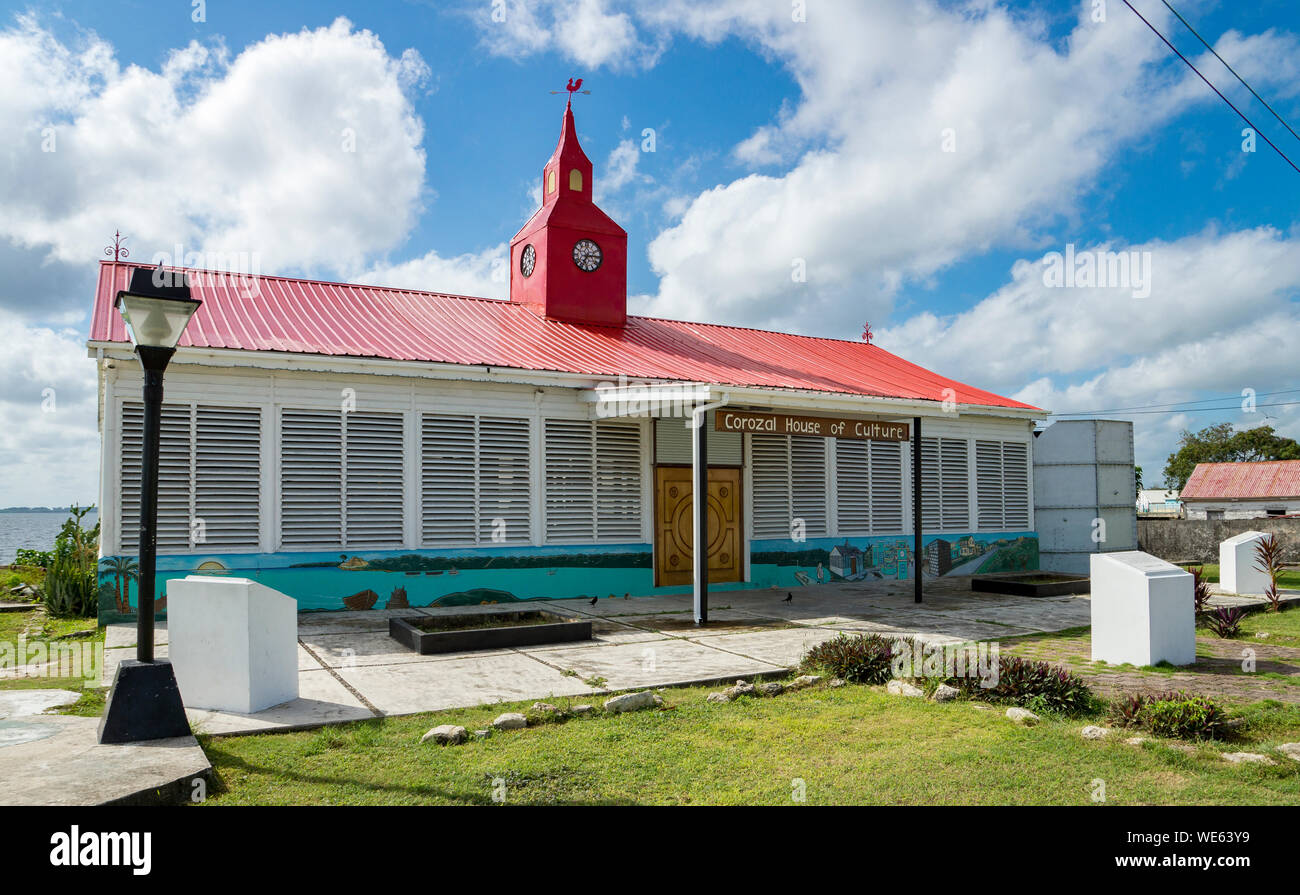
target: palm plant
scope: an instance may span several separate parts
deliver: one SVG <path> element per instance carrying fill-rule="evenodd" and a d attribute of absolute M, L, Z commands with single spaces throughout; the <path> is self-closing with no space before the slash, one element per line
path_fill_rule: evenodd
<path fill-rule="evenodd" d="M 1190 565 L 1185 568 L 1194 578 L 1194 611 L 1199 614 L 1206 609 L 1211 595 L 1210 583 L 1205 579 L 1203 565 Z"/>
<path fill-rule="evenodd" d="M 1275 612 L 1280 610 L 1280 596 L 1278 588 L 1278 580 L 1283 569 L 1282 560 L 1283 549 L 1281 543 L 1275 534 L 1270 534 L 1258 540 L 1255 547 L 1256 559 L 1255 568 L 1269 576 L 1270 581 L 1264 595 L 1269 602 L 1269 611 Z"/>

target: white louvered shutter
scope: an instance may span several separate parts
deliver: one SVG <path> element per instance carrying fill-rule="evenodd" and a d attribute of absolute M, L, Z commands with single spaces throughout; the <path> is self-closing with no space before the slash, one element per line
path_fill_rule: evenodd
<path fill-rule="evenodd" d="M 134 553 L 138 549 L 143 428 L 143 406 L 139 403 L 123 403 L 120 425 L 119 508 L 119 546 L 121 551 Z"/>
<path fill-rule="evenodd" d="M 903 443 L 899 442 L 869 441 L 871 462 L 870 483 L 871 526 L 873 533 L 888 533 L 901 532 L 903 528 L 904 487 L 903 482 Z"/>
<path fill-rule="evenodd" d="M 870 442 L 846 439 L 835 439 L 836 465 L 836 504 L 839 535 L 864 535 L 872 532 L 871 475 Z"/>
<path fill-rule="evenodd" d="M 942 529 L 947 530 L 967 530 L 970 524 L 968 442 L 963 439 L 940 438 L 941 471 L 941 497 Z"/>
<path fill-rule="evenodd" d="M 642 515 L 641 440 L 642 427 L 636 423 L 609 421 L 599 421 L 595 423 L 596 446 L 596 537 L 602 541 L 636 542 L 641 540 Z"/>
<path fill-rule="evenodd" d="M 976 444 L 976 471 L 977 517 L 979 529 L 1001 529 L 1004 524 L 1002 453 L 1001 442 L 978 440 Z"/>
<path fill-rule="evenodd" d="M 164 404 L 162 408 L 158 491 L 157 542 L 158 552 L 177 553 L 188 551 L 190 544 L 193 494 L 192 413 L 189 405 Z"/>
<path fill-rule="evenodd" d="M 475 419 L 471 416 L 447 416 L 424 414 L 422 418 L 421 441 L 421 493 L 422 543 L 426 546 L 468 545 L 474 543 L 476 498 L 475 477 L 476 464 Z"/>
<path fill-rule="evenodd" d="M 203 545 L 211 548 L 256 549 L 260 546 L 260 473 L 261 413 L 257 408 L 198 405 L 195 412 L 195 469 L 194 516 L 202 522 Z"/>
<path fill-rule="evenodd" d="M 1030 524 L 1029 462 L 1028 447 L 1025 443 L 1011 442 L 1003 442 L 1003 467 L 1004 525 L 1008 530 L 1027 529 Z"/>
<path fill-rule="evenodd" d="M 404 419 L 401 413 L 351 412 L 344 415 L 345 444 L 344 487 L 345 516 L 344 527 L 345 544 L 349 548 L 394 548 L 403 545 L 404 507 Z"/>
<path fill-rule="evenodd" d="M 753 521 L 753 533 L 755 538 L 789 538 L 791 533 L 790 448 L 788 436 L 755 435 L 750 438 Z"/>
<path fill-rule="evenodd" d="M 281 413 L 280 463 L 281 545 L 288 548 L 335 548 L 342 546 L 343 486 L 343 457 L 342 414 L 338 411 L 284 409 Z"/>
<path fill-rule="evenodd" d="M 478 421 L 477 479 L 478 491 L 478 544 L 502 543 L 513 544 L 528 543 L 531 539 L 531 492 L 530 429 L 528 419 L 481 417 Z M 503 541 L 493 541 L 499 521 L 502 526 Z"/>
<path fill-rule="evenodd" d="M 593 425 L 589 421 L 546 420 L 544 428 L 545 482 L 545 518 L 546 540 L 555 543 L 583 543 L 595 540 L 595 444 Z"/>
<path fill-rule="evenodd" d="M 922 523 L 923 531 L 938 531 L 942 529 L 941 494 L 942 471 L 941 466 L 941 456 L 937 437 L 922 437 L 921 442 Z"/>
<path fill-rule="evenodd" d="M 822 437 L 806 436 L 791 436 L 791 461 L 792 507 L 794 517 L 803 519 L 805 523 L 805 532 L 808 537 L 825 536 L 828 531 L 827 496 L 826 439 Z"/>

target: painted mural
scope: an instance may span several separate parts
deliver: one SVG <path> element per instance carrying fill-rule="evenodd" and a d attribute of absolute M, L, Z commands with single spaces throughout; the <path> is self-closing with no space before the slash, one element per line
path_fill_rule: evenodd
<path fill-rule="evenodd" d="M 165 617 L 167 581 L 195 574 L 250 578 L 297 599 L 300 611 L 389 609 L 436 606 L 445 607 L 570 598 L 614 598 L 691 592 L 691 586 L 654 587 L 651 544 L 610 546 L 483 548 L 446 551 L 380 551 L 258 554 L 162 555 L 157 558 L 157 614 Z M 710 586 L 717 592 L 758 587 L 807 585 L 835 581 L 913 577 L 915 561 L 911 538 L 895 537 L 754 541 L 751 545 L 751 581 Z M 1004 534 L 948 535 L 926 536 L 922 553 L 923 570 L 930 576 L 1038 568 L 1038 541 L 1034 532 Z M 99 624 L 135 620 L 139 569 L 134 556 L 114 556 L 100 559 Z"/>
<path fill-rule="evenodd" d="M 816 538 L 800 542 L 789 540 L 756 540 L 751 543 L 751 586 L 798 586 L 848 580 L 910 579 L 915 577 L 917 560 L 913 538 L 905 536 Z M 1011 533 L 945 534 L 923 536 L 920 561 L 923 574 L 930 577 L 1039 569 L 1038 535 L 1031 531 Z"/>

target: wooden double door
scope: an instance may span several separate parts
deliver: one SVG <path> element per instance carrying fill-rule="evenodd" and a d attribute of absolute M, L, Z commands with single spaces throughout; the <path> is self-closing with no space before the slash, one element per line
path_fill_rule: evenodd
<path fill-rule="evenodd" d="M 692 471 L 689 466 L 655 466 L 655 579 L 658 586 L 693 584 L 693 539 L 694 521 Z M 709 579 L 711 583 L 743 581 L 743 533 L 742 528 L 741 469 L 709 468 L 707 538 Z"/>

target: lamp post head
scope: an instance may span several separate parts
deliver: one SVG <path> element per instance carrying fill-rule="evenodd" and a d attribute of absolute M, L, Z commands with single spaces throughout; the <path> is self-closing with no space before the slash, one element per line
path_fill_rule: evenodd
<path fill-rule="evenodd" d="M 136 349 L 163 349 L 169 353 L 174 350 L 186 326 L 202 302 L 192 298 L 186 275 L 182 272 L 159 269 L 138 268 L 133 271 L 129 288 L 118 292 L 115 305 L 125 321 L 128 335 Z"/>

